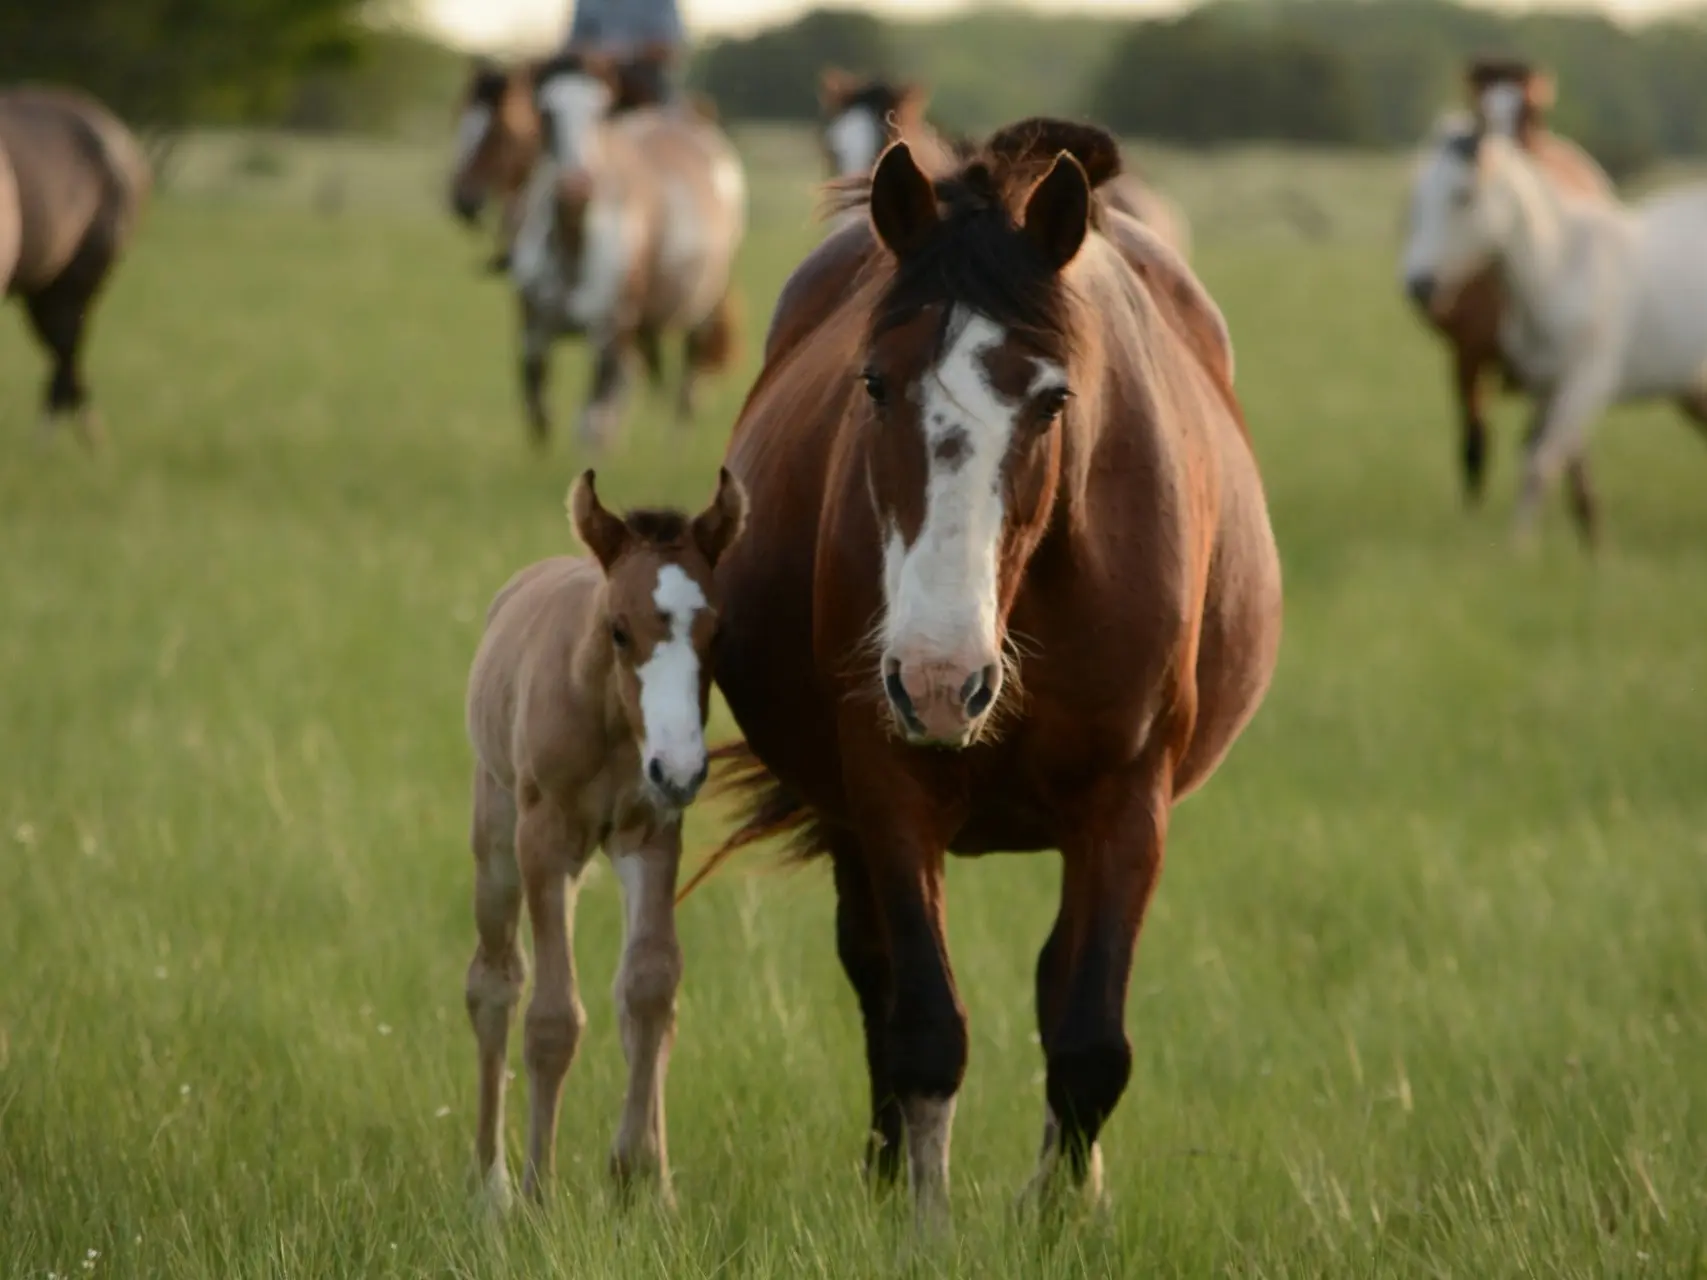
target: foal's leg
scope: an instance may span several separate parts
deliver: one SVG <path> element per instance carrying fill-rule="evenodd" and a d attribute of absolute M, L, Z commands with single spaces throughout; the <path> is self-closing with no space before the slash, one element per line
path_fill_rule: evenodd
<path fill-rule="evenodd" d="M 524 782 L 517 832 L 517 853 L 532 929 L 536 974 L 524 1025 L 524 1060 L 529 1076 L 530 1110 L 523 1192 L 536 1201 L 543 1198 L 543 1184 L 553 1173 L 555 1136 L 563 1082 L 575 1055 L 586 1014 L 578 996 L 572 953 L 572 919 L 576 890 L 591 844 L 554 797 L 527 793 L 530 784 Z"/>
<path fill-rule="evenodd" d="M 838 956 L 859 1003 L 864 1032 L 870 1089 L 871 1119 L 865 1157 L 866 1176 L 880 1189 L 892 1185 L 899 1173 L 903 1134 L 903 1118 L 891 1077 L 886 1023 L 893 994 L 893 977 L 883 924 L 864 863 L 855 844 L 844 839 L 831 848 L 837 897 L 836 934 Z"/>
<path fill-rule="evenodd" d="M 667 1153 L 664 1087 L 675 1024 L 676 995 L 682 972 L 682 957 L 675 929 L 674 896 L 681 849 L 680 819 L 660 829 L 618 834 L 610 843 L 612 862 L 623 889 L 626 911 L 623 950 L 613 988 L 629 1075 L 623 1111 L 611 1153 L 610 1172 L 620 1190 L 626 1191 L 636 1179 L 656 1177 L 663 1202 L 672 1203 Z"/>
<path fill-rule="evenodd" d="M 580 435 L 585 445 L 592 449 L 601 449 L 610 443 L 618 427 L 628 382 L 628 335 L 618 334 L 608 338 L 598 344 L 588 399 L 583 411 Z"/>
<path fill-rule="evenodd" d="M 1098 1135 L 1125 1090 L 1131 1071 L 1131 1046 L 1125 1030 L 1125 1002 L 1137 936 L 1160 869 L 1168 815 L 1167 771 L 1150 766 L 1146 776 L 1120 775 L 1106 779 L 1079 805 L 1080 825 L 1063 844 L 1062 900 L 1056 923 L 1040 955 L 1036 975 L 1039 1029 L 1047 1066 L 1047 1111 L 1039 1168 L 1027 1191 L 1028 1198 L 1047 1199 L 1058 1191 L 1063 1180 L 1096 1201 L 1102 1198 L 1102 1166 Z"/>
<path fill-rule="evenodd" d="M 527 971 L 517 938 L 522 890 L 515 855 L 516 812 L 510 792 L 480 766 L 475 769 L 471 839 L 476 868 L 474 912 L 479 940 L 464 984 L 467 1011 L 479 1048 L 479 1101 L 475 1150 L 492 1208 L 501 1212 L 510 1204 L 510 1185 L 502 1145 L 507 1046 L 512 1017 Z"/>

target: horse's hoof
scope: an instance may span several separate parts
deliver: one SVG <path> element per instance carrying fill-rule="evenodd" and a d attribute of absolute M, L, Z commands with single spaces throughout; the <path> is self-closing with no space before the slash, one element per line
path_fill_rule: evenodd
<path fill-rule="evenodd" d="M 514 1205 L 514 1195 L 507 1170 L 501 1160 L 488 1171 L 483 1181 L 480 1195 L 481 1207 L 486 1217 L 493 1221 L 501 1221 L 509 1215 Z"/>
<path fill-rule="evenodd" d="M 508 273 L 511 265 L 511 255 L 506 251 L 495 255 L 486 262 L 485 269 L 486 274 L 500 276 Z"/>

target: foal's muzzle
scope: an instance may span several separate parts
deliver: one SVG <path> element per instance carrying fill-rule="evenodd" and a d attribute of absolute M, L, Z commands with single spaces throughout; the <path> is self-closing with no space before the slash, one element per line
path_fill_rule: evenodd
<path fill-rule="evenodd" d="M 685 776 L 665 766 L 661 757 L 653 756 L 648 762 L 646 768 L 647 781 L 668 804 L 676 808 L 686 808 L 696 798 L 708 775 L 708 762 L 702 757 L 696 770 Z"/>

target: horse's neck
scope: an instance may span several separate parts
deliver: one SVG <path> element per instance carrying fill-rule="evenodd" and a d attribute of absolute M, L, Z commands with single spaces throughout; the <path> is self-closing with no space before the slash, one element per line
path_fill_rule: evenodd
<path fill-rule="evenodd" d="M 1529 157 L 1513 146 L 1507 154 L 1501 173 L 1500 197 L 1509 203 L 1510 223 L 1501 248 L 1501 269 L 1515 301 L 1532 313 L 1545 308 L 1557 290 L 1564 284 L 1563 271 L 1567 264 L 1566 246 L 1576 230 L 1574 211 L 1559 197 Z"/>

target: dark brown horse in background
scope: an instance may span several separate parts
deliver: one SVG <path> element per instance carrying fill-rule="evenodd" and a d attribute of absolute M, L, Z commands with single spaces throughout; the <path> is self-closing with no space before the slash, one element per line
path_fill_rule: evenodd
<path fill-rule="evenodd" d="M 96 101 L 80 93 L 56 88 L 21 88 L 0 93 L 0 279 L 7 295 L 21 298 L 34 330 L 53 362 L 44 393 L 42 434 L 45 438 L 61 415 L 74 414 L 74 424 L 86 447 L 98 447 L 103 435 L 83 376 L 82 357 L 88 319 L 97 295 L 129 240 L 152 186 L 149 167 L 135 138 L 120 121 Z"/>
<path fill-rule="evenodd" d="M 1282 613 L 1280 568 L 1258 469 L 1232 384 L 1232 350 L 1220 312 L 1178 255 L 1100 194 L 1120 164 L 1115 139 L 1093 127 L 1032 119 L 1004 129 L 955 170 L 927 176 L 904 141 L 888 147 L 870 179 L 844 183 L 846 201 L 869 216 L 840 222 L 785 283 L 771 326 L 764 366 L 736 424 L 725 463 L 753 497 L 748 531 L 717 569 L 724 624 L 716 678 L 746 740 L 722 755 L 750 804 L 744 823 L 695 879 L 750 841 L 785 832 L 834 867 L 837 950 L 863 1016 L 871 1094 L 870 1172 L 893 1180 L 904 1138 L 920 1223 L 946 1222 L 951 1123 L 969 1041 L 945 941 L 944 855 L 1060 849 L 1065 870 L 1058 918 L 1038 959 L 1035 1001 L 1047 1072 L 1045 1133 L 1034 1191 L 1101 1187 L 1098 1135 L 1125 1089 L 1133 1062 L 1123 1011 L 1138 932 L 1158 876 L 1172 806 L 1207 780 L 1262 701 L 1277 657 Z"/>
<path fill-rule="evenodd" d="M 1507 390 L 1524 390 L 1520 376 L 1506 359 L 1501 346 L 1500 332 L 1506 295 L 1496 267 L 1490 266 L 1467 283 L 1443 312 L 1420 304 L 1420 315 L 1447 343 L 1452 354 L 1454 387 L 1460 418 L 1460 462 L 1466 499 L 1479 502 L 1485 488 L 1488 434 L 1483 411 L 1483 385 L 1486 375 L 1497 371 Z M 1491 123 L 1512 133 L 1556 186 L 1580 198 L 1615 199 L 1615 190 L 1607 174 L 1577 145 L 1545 128 L 1545 115 L 1555 99 L 1553 79 L 1524 61 L 1507 58 L 1480 58 L 1466 67 L 1465 84 L 1472 111 L 1484 126 Z M 1592 518 L 1593 499 L 1585 466 L 1572 472 L 1573 500 L 1579 519 Z M 1510 118 L 1489 120 L 1489 112 Z"/>
<path fill-rule="evenodd" d="M 968 154 L 971 148 L 966 139 L 940 134 L 925 119 L 930 92 L 920 84 L 856 76 L 833 66 L 821 70 L 819 95 L 822 145 L 832 178 L 869 175 L 881 151 L 890 141 L 905 140 L 926 169 L 947 165 Z M 1110 205 L 1143 222 L 1183 258 L 1190 258 L 1190 226 L 1181 208 L 1132 172 L 1124 171 L 1111 178 L 1101 197 Z"/>

